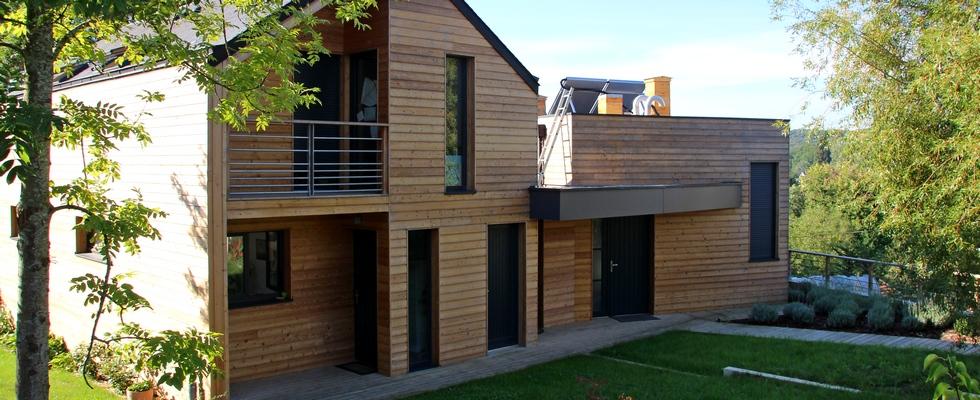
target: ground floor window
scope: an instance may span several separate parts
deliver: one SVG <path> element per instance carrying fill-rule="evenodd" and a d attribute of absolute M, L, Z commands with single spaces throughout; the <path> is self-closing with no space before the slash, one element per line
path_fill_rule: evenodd
<path fill-rule="evenodd" d="M 242 307 L 272 303 L 288 299 L 286 283 L 287 265 L 285 254 L 286 233 L 282 231 L 238 233 L 228 235 L 227 249 L 228 299 L 230 308 Z"/>

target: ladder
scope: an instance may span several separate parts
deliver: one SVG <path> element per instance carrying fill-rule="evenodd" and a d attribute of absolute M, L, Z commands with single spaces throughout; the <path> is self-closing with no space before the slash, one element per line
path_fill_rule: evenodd
<path fill-rule="evenodd" d="M 572 147 L 570 135 L 566 133 L 568 125 L 567 121 L 567 117 L 569 109 L 574 109 L 572 102 L 572 97 L 574 93 L 574 88 L 570 88 L 558 98 L 557 111 L 551 125 L 548 131 L 538 159 L 538 186 L 544 185 L 544 176 L 546 164 L 550 158 L 557 140 L 561 140 L 563 155 L 563 164 L 566 184 L 570 179 L 571 173 L 571 153 Z"/>

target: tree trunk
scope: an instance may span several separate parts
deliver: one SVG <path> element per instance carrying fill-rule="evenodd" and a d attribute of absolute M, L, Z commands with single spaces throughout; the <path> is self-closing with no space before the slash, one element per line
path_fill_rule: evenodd
<path fill-rule="evenodd" d="M 50 144 L 52 128 L 51 120 L 45 117 L 37 119 L 31 133 L 33 147 L 30 151 L 30 160 L 25 176 L 20 176 L 22 184 L 19 212 L 20 233 L 18 238 L 20 286 L 20 293 L 17 316 L 16 354 L 17 358 L 16 392 L 18 400 L 40 400 L 48 398 L 49 383 L 48 374 L 48 357 L 49 309 L 48 301 L 50 254 L 49 236 L 51 207 L 49 186 L 50 172 Z M 46 116 L 51 114 L 53 76 L 54 44 L 52 16 L 44 2 L 27 2 L 27 43 L 24 56 L 28 81 L 25 98 L 34 115 Z"/>

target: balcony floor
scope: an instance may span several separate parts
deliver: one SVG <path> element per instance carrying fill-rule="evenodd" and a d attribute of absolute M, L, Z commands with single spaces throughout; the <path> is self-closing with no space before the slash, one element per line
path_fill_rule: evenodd
<path fill-rule="evenodd" d="M 398 398 L 442 388 L 473 380 L 518 370 L 534 365 L 578 354 L 587 353 L 623 342 L 656 335 L 699 319 L 714 320 L 720 316 L 743 314 L 744 310 L 727 312 L 658 315 L 659 320 L 621 323 L 609 318 L 597 318 L 593 320 L 550 329 L 540 335 L 538 341 L 526 347 L 517 346 L 491 351 L 488 356 L 451 365 L 411 373 L 394 378 L 376 374 L 361 376 L 332 366 L 232 384 L 230 398 L 249 400 L 289 398 L 294 399 L 381 399 Z"/>

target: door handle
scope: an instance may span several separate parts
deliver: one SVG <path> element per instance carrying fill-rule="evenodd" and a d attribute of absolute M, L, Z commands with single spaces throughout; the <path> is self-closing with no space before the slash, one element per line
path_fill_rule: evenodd
<path fill-rule="evenodd" d="M 616 266 L 617 268 L 618 264 L 611 260 L 610 261 L 610 272 L 614 272 Z"/>

